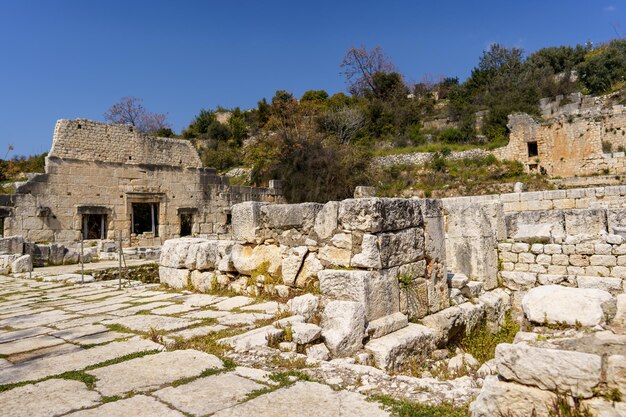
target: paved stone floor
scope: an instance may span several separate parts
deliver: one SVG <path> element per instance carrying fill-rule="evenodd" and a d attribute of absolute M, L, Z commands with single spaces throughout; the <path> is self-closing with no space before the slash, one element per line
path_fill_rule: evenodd
<path fill-rule="evenodd" d="M 281 306 L 274 302 L 252 305 L 254 300 L 244 296 L 227 298 L 201 294 L 167 292 L 154 285 L 146 285 L 135 282 L 119 291 L 116 281 L 73 284 L 0 276 L 0 416 L 74 416 L 206 416 L 386 416 L 377 403 L 365 401 L 367 397 L 355 392 L 331 389 L 327 384 L 300 380 L 286 374 L 280 379 L 266 371 L 225 361 L 212 354 L 166 342 L 222 332 L 248 330 L 267 325 Z"/>

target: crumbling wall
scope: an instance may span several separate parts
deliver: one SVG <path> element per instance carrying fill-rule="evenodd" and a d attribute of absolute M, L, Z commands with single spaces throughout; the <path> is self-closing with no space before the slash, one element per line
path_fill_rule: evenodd
<path fill-rule="evenodd" d="M 197 236 L 209 236 L 222 239 L 230 236 L 230 206 L 245 201 L 280 201 L 282 197 L 280 189 L 230 186 L 227 177 L 218 176 L 214 169 L 202 168 L 197 154 L 190 142 L 176 139 L 152 138 L 135 132 L 131 126 L 111 125 L 82 120 L 72 121 L 62 120 L 57 123 L 53 146 L 46 162 L 46 173 L 38 175 L 17 189 L 15 194 L 6 204 L 11 204 L 4 221 L 5 235 L 23 235 L 28 242 L 62 242 L 75 241 L 81 239 L 83 215 L 90 213 L 106 215 L 105 239 L 115 239 L 117 233 L 121 233 L 125 245 L 158 246 L 166 239 L 181 236 L 181 211 L 193 215 L 191 234 Z M 132 208 L 133 203 L 153 203 L 158 205 L 156 233 L 131 234 Z"/>

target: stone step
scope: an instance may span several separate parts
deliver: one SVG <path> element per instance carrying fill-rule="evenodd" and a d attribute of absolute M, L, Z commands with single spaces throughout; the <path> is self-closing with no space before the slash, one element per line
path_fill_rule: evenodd
<path fill-rule="evenodd" d="M 426 326 L 410 323 L 405 327 L 381 337 L 370 341 L 365 345 L 365 350 L 371 354 L 375 364 L 379 368 L 389 371 L 397 370 L 401 369 L 408 359 L 416 355 L 428 356 L 435 348 L 435 332 Z"/>

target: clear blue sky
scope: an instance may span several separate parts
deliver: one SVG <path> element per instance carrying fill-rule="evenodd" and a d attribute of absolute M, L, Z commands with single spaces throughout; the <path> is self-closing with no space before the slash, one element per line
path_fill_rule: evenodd
<path fill-rule="evenodd" d="M 590 40 L 596 44 L 616 37 L 615 28 L 626 35 L 626 4 L 625 0 L 429 1 L 314 0 L 308 1 L 192 1 L 0 0 L 0 159 L 10 143 L 15 146 L 14 154 L 33 154 L 50 150 L 55 120 L 62 118 L 86 118 L 102 121 L 104 111 L 122 96 L 143 97 L 145 108 L 155 112 L 167 112 L 175 130 L 182 130 L 202 108 L 233 107 L 251 108 L 263 97 L 271 98 L 276 89 L 290 90 L 297 98 L 307 89 L 325 89 L 331 94 L 346 89 L 338 65 L 350 46 L 381 46 L 409 81 L 419 81 L 427 74 L 466 77 L 484 49 L 492 42 L 521 47 L 530 52 L 545 46 L 572 45 Z"/>

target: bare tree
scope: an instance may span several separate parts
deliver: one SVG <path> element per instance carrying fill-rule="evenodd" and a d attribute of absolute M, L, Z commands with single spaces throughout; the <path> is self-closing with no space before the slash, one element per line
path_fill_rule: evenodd
<path fill-rule="evenodd" d="M 142 105 L 143 100 L 135 97 L 122 97 L 119 102 L 114 104 L 104 113 L 104 119 L 110 122 L 120 124 L 126 124 L 137 127 L 140 132 L 148 134 L 155 134 L 160 130 L 172 127 L 167 120 L 167 113 L 156 113 L 148 112 Z"/>
<path fill-rule="evenodd" d="M 346 144 L 350 142 L 359 130 L 365 126 L 365 117 L 359 109 L 343 106 L 345 107 L 335 108 L 330 110 L 321 117 L 320 123 L 326 132 L 334 133 L 337 137 L 340 143 Z"/>
<path fill-rule="evenodd" d="M 388 73 L 396 71 L 395 67 L 387 56 L 385 56 L 380 45 L 368 51 L 365 47 L 354 47 L 350 48 L 344 57 L 340 65 L 341 73 L 346 76 L 349 92 L 354 95 L 363 96 L 367 90 L 372 91 L 375 89 L 374 80 L 374 75 L 378 73 Z"/>

